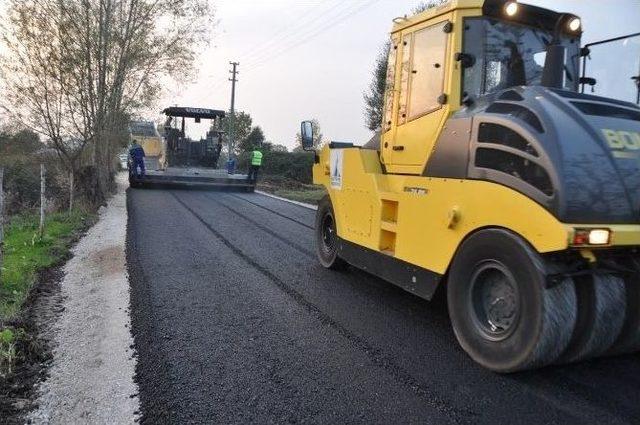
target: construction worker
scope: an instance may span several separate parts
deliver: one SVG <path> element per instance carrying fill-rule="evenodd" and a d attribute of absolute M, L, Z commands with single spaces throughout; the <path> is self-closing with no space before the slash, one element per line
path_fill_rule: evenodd
<path fill-rule="evenodd" d="M 133 174 L 137 177 L 145 177 L 145 165 L 144 160 L 145 154 L 144 150 L 141 145 L 138 144 L 137 140 L 134 139 L 131 146 L 129 152 L 133 165 Z M 140 174 L 138 174 L 138 169 L 140 169 Z"/>
<path fill-rule="evenodd" d="M 258 172 L 262 163 L 262 159 L 263 155 L 259 150 L 255 149 L 251 152 L 250 161 L 250 166 L 248 176 L 248 180 L 255 182 L 258 176 Z"/>
<path fill-rule="evenodd" d="M 231 175 L 232 175 L 235 173 L 236 161 L 234 157 L 232 155 L 228 160 L 226 164 L 228 174 Z"/>

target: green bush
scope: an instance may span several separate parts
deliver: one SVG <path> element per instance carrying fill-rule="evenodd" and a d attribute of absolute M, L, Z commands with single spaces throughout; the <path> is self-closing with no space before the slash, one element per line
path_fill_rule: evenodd
<path fill-rule="evenodd" d="M 13 343 L 15 338 L 14 333 L 12 330 L 7 328 L 7 329 L 2 330 L 0 333 L 0 345 L 7 345 Z"/>
<path fill-rule="evenodd" d="M 9 329 L 5 329 L 0 332 L 0 377 L 4 377 L 12 373 L 12 369 L 16 356 L 16 349 L 15 336 L 13 331 Z"/>
<path fill-rule="evenodd" d="M 293 180 L 301 183 L 308 184 L 312 184 L 312 167 L 314 163 L 314 158 L 312 153 L 304 152 L 278 152 L 268 151 L 264 153 L 261 170 L 261 175 L 277 176 Z M 238 158 L 238 168 L 241 170 L 248 170 L 250 153 L 245 152 Z"/>
<path fill-rule="evenodd" d="M 60 162 L 54 152 L 41 143 L 37 135 L 27 131 L 20 131 L 14 134 L 0 131 L 0 165 L 4 170 L 5 212 L 10 215 L 32 211 L 39 207 L 40 201 L 40 163 L 44 164 L 46 171 L 46 196 L 51 210 L 66 206 L 68 195 L 66 188 L 68 184 L 67 172 L 60 166 Z"/>

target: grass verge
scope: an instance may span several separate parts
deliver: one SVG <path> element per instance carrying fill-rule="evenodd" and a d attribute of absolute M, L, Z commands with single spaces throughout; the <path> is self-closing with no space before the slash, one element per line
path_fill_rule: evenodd
<path fill-rule="evenodd" d="M 16 344 L 25 330 L 10 325 L 17 317 L 37 277 L 39 272 L 59 264 L 69 255 L 69 251 L 78 234 L 88 228 L 95 220 L 96 215 L 79 210 L 69 213 L 52 214 L 47 218 L 43 237 L 39 237 L 38 226 L 39 220 L 37 216 L 27 215 L 13 217 L 5 229 L 4 258 L 0 283 L 0 376 L 11 372 L 11 368 L 16 356 Z"/>
<path fill-rule="evenodd" d="M 258 189 L 287 199 L 310 204 L 317 205 L 322 198 L 326 193 L 324 186 L 302 183 L 289 179 L 277 176 L 265 176 L 259 179 L 258 185 Z"/>

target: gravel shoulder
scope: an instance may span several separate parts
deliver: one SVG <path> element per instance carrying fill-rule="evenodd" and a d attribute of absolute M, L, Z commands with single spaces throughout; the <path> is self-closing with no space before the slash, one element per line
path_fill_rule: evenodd
<path fill-rule="evenodd" d="M 99 424 L 115 423 L 122 424 L 135 422 L 139 403 L 137 396 L 138 391 L 133 379 L 136 362 L 133 350 L 133 340 L 130 332 L 129 303 L 129 287 L 125 259 L 125 240 L 127 221 L 125 180 L 121 175 L 118 180 L 118 191 L 106 208 L 101 209 L 99 221 L 73 249 L 73 257 L 64 268 L 65 276 L 61 284 L 62 298 L 62 312 L 52 330 L 53 356 L 48 379 L 39 386 L 37 408 L 27 419 L 33 423 L 74 424 L 86 423 Z"/>

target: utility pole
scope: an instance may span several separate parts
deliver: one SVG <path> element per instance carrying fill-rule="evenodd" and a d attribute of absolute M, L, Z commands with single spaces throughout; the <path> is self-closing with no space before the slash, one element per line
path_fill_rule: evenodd
<path fill-rule="evenodd" d="M 229 79 L 232 83 L 231 101 L 229 125 L 228 150 L 229 155 L 229 159 L 231 159 L 233 150 L 234 140 L 235 102 L 235 88 L 237 80 L 237 75 L 239 72 L 237 68 L 239 64 L 238 62 L 230 62 L 230 65 L 232 65 L 232 70 L 228 71 L 232 74 L 232 78 Z"/>

